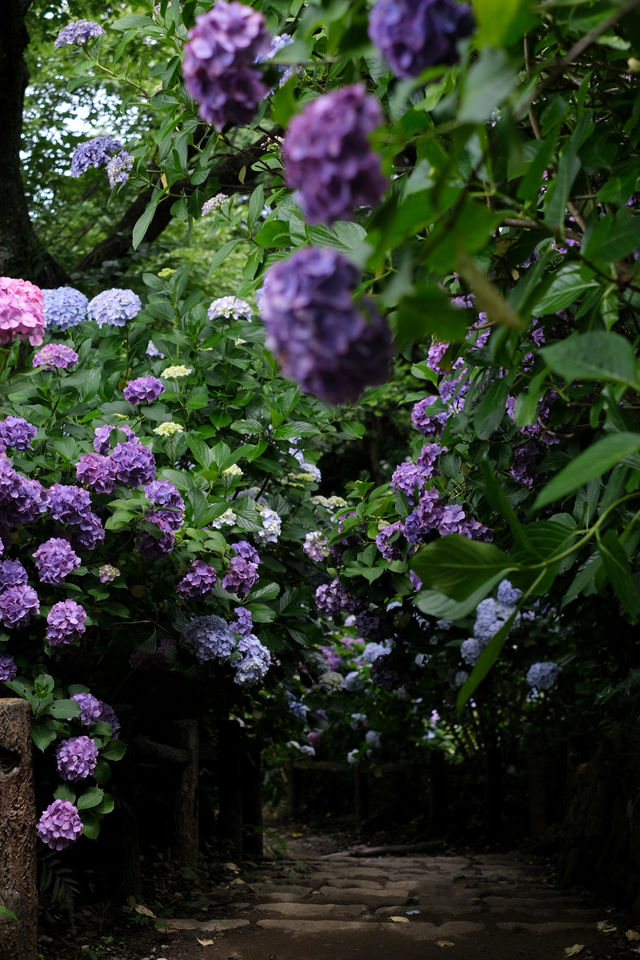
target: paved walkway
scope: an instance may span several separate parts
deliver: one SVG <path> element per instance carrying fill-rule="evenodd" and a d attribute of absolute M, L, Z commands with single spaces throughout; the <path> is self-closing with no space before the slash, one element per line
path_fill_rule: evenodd
<path fill-rule="evenodd" d="M 546 883 L 540 868 L 508 855 L 379 857 L 371 858 L 339 853 L 320 858 L 282 861 L 257 868 L 246 882 L 239 873 L 225 888 L 230 899 L 226 914 L 206 920 L 170 919 L 165 944 L 166 960 L 200 959 L 219 960 L 426 960 L 450 956 L 452 960 L 556 960 L 577 955 L 581 960 L 632 958 L 640 954 L 640 943 L 610 922 L 606 913 L 578 896 L 553 889 Z"/>

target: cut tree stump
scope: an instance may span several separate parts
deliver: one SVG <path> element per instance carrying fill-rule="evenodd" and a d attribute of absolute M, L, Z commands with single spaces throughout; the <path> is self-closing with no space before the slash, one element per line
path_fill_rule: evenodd
<path fill-rule="evenodd" d="M 23 699 L 0 699 L 0 905 L 11 911 L 14 917 L 0 913 L 0 960 L 37 960 L 37 899 L 35 846 L 36 842 L 35 815 L 31 754 L 30 718 L 31 712 L 29 704 Z"/>

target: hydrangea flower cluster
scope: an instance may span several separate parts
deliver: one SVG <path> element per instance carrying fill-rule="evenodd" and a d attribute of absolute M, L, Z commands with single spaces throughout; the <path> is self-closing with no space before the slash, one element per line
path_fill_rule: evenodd
<path fill-rule="evenodd" d="M 143 376 L 128 382 L 123 391 L 124 399 L 133 405 L 143 402 L 152 402 L 166 390 L 161 380 L 152 376 Z"/>
<path fill-rule="evenodd" d="M 138 486 L 151 483 L 154 479 L 156 474 L 155 458 L 151 450 L 139 442 L 136 437 L 136 440 L 117 444 L 111 454 L 116 467 L 116 477 L 117 481 L 129 486 Z"/>
<path fill-rule="evenodd" d="M 40 288 L 28 281 L 16 278 L 0 277 L 0 345 L 10 343 L 17 339 L 28 340 L 33 347 L 42 344 L 45 325 L 43 294 Z"/>
<path fill-rule="evenodd" d="M 252 686 L 262 681 L 268 670 L 271 662 L 270 652 L 267 647 L 263 645 L 255 635 L 249 634 L 241 637 L 237 644 L 236 651 L 242 655 L 241 659 L 234 662 L 235 673 L 234 682 L 241 686 Z"/>
<path fill-rule="evenodd" d="M 419 401 L 413 406 L 411 417 L 412 424 L 421 434 L 427 437 L 432 437 L 441 434 L 450 415 L 449 411 L 445 410 L 438 411 L 439 399 L 436 395 L 430 395 Z M 432 413 L 431 408 L 436 403 L 436 411 Z"/>
<path fill-rule="evenodd" d="M 155 358 L 164 359 L 166 355 L 159 351 L 155 346 L 152 340 L 149 340 L 146 350 L 146 356 L 151 358 Z"/>
<path fill-rule="evenodd" d="M 91 21 L 82 19 L 71 23 L 64 27 L 54 42 L 54 48 L 72 45 L 84 46 L 89 40 L 104 34 L 104 30 L 98 23 Z"/>
<path fill-rule="evenodd" d="M 235 619 L 229 623 L 229 627 L 234 633 L 238 633 L 242 636 L 246 636 L 252 633 L 253 625 L 252 616 L 249 610 L 240 606 L 234 609 Z"/>
<path fill-rule="evenodd" d="M 553 661 L 533 663 L 526 674 L 526 682 L 531 689 L 537 691 L 545 691 L 551 689 L 556 682 L 560 673 L 560 667 Z"/>
<path fill-rule="evenodd" d="M 157 518 L 152 514 L 147 514 L 145 520 L 153 529 L 143 529 L 135 541 L 135 548 L 141 556 L 151 559 L 162 557 L 172 552 L 175 542 L 175 533 L 162 518 Z"/>
<path fill-rule="evenodd" d="M 220 583 L 224 589 L 242 598 L 248 594 L 259 578 L 258 567 L 260 560 L 258 553 L 247 541 L 241 541 L 231 546 L 236 555 L 231 559 L 229 569 Z"/>
<path fill-rule="evenodd" d="M 120 576 L 120 570 L 116 567 L 110 564 L 104 564 L 99 569 L 99 578 L 101 583 L 111 582 Z"/>
<path fill-rule="evenodd" d="M 191 619 L 184 628 L 182 635 L 183 640 L 192 647 L 199 662 L 206 662 L 212 660 L 225 661 L 230 657 L 236 646 L 236 638 L 230 626 L 222 617 L 215 615 L 210 615 Z"/>
<path fill-rule="evenodd" d="M 79 719 L 83 726 L 89 726 L 95 722 L 106 722 L 111 725 L 113 738 L 117 738 L 120 728 L 120 723 L 112 707 L 89 693 L 85 692 L 80 692 L 70 697 L 80 705 L 81 711 Z"/>
<path fill-rule="evenodd" d="M 288 186 L 299 190 L 299 201 L 307 221 L 330 224 L 339 219 L 353 219 L 354 207 L 378 204 L 388 184 L 381 171 L 380 157 L 369 146 L 368 135 L 383 122 L 381 109 L 376 99 L 366 94 L 364 85 L 356 84 L 338 89 L 315 99 L 291 120 L 283 145 L 285 176 Z"/>
<path fill-rule="evenodd" d="M 331 618 L 337 617 L 341 612 L 352 613 L 355 609 L 355 603 L 354 599 L 336 578 L 328 584 L 322 584 L 316 589 L 315 596 L 315 600 L 316 606 L 319 612 Z"/>
<path fill-rule="evenodd" d="M 26 419 L 10 415 L 0 422 L 0 442 L 6 447 L 12 447 L 19 450 L 31 449 L 31 440 L 34 439 L 37 433 L 37 427 L 29 423 Z"/>
<path fill-rule="evenodd" d="M 81 561 L 67 540 L 60 538 L 50 538 L 38 547 L 32 556 L 34 557 L 40 581 L 44 583 L 55 585 L 60 583 L 71 573 L 73 569 L 80 566 Z"/>
<path fill-rule="evenodd" d="M 133 163 L 133 156 L 128 152 L 124 150 L 110 157 L 106 164 L 106 170 L 110 186 L 113 188 L 120 184 L 126 183 L 129 178 Z"/>
<path fill-rule="evenodd" d="M 281 525 L 282 521 L 280 515 L 275 511 L 265 505 L 257 505 L 257 509 L 260 515 L 262 522 L 262 529 L 255 532 L 256 538 L 262 543 L 276 543 L 279 539 L 281 531 Z"/>
<path fill-rule="evenodd" d="M 8 459 L 0 456 L 0 504 L 3 509 L 3 526 L 33 522 L 46 510 L 48 499 L 47 493 L 37 480 L 24 477 L 16 472 Z"/>
<path fill-rule="evenodd" d="M 32 366 L 36 368 L 41 366 L 48 370 L 59 369 L 71 369 L 78 361 L 78 354 L 71 348 L 63 344 L 49 343 L 35 353 L 32 362 Z"/>
<path fill-rule="evenodd" d="M 19 561 L 9 560 L 0 561 L 0 589 L 4 589 L 8 587 L 27 583 L 28 579 L 27 573 L 24 567 Z"/>
<path fill-rule="evenodd" d="M 71 782 L 86 779 L 95 769 L 98 757 L 98 748 L 92 737 L 82 736 L 63 740 L 56 751 L 57 763 L 57 768 L 63 780 Z"/>
<path fill-rule="evenodd" d="M 322 531 L 317 530 L 307 533 L 302 547 L 303 551 L 308 557 L 316 562 L 321 562 L 327 557 L 329 552 L 328 547 L 328 542 Z"/>
<path fill-rule="evenodd" d="M 225 193 L 218 193 L 204 202 L 201 209 L 201 215 L 205 216 L 220 208 L 229 198 Z"/>
<path fill-rule="evenodd" d="M 188 95 L 198 102 L 200 118 L 220 130 L 227 124 L 245 124 L 252 120 L 258 106 L 268 92 L 260 73 L 253 65 L 258 55 L 267 53 L 271 41 L 262 14 L 241 3 L 218 0 L 211 9 L 196 18 L 195 26 L 189 31 L 183 62 L 183 76 Z"/>
<path fill-rule="evenodd" d="M 76 465 L 76 476 L 78 481 L 86 484 L 97 493 L 111 493 L 115 487 L 116 479 L 116 466 L 112 458 L 94 453 L 89 453 L 80 458 Z"/>
<path fill-rule="evenodd" d="M 415 77 L 428 67 L 453 65 L 459 61 L 457 46 L 458 41 L 471 35 L 474 29 L 474 21 L 470 6 L 451 0 L 377 0 L 369 15 L 369 35 L 389 64 L 394 74 L 399 77 Z"/>
<path fill-rule="evenodd" d="M 88 304 L 88 315 L 90 320 L 95 320 L 100 328 L 104 325 L 124 326 L 127 321 L 132 319 L 138 314 L 142 305 L 139 296 L 129 289 L 113 288 L 102 292 L 94 297 Z"/>
<path fill-rule="evenodd" d="M 44 312 L 47 329 L 55 329 L 64 330 L 73 327 L 86 320 L 87 316 L 88 298 L 75 288 L 68 286 L 64 286 L 56 288 L 43 289 Z"/>
<path fill-rule="evenodd" d="M 70 598 L 53 604 L 47 616 L 47 626 L 46 637 L 51 646 L 58 646 L 67 645 L 71 643 L 85 632 L 86 611 L 80 604 Z"/>
<path fill-rule="evenodd" d="M 69 801 L 59 800 L 54 800 L 43 812 L 37 825 L 37 833 L 40 839 L 53 850 L 61 851 L 69 847 L 81 835 L 83 827 L 77 807 Z"/>
<path fill-rule="evenodd" d="M 17 675 L 17 667 L 14 660 L 11 656 L 4 656 L 0 655 L 0 682 L 12 681 Z"/>
<path fill-rule="evenodd" d="M 217 580 L 217 575 L 213 566 L 207 564 L 202 561 L 194 561 L 191 565 L 190 569 L 178 585 L 176 589 L 177 594 L 184 599 L 190 600 L 202 598 L 210 593 L 214 586 Z"/>
<path fill-rule="evenodd" d="M 399 545 L 397 544 L 398 534 L 403 528 L 402 521 L 397 521 L 383 527 L 375 538 L 376 545 L 383 558 L 389 562 L 401 559 L 402 554 Z"/>
<path fill-rule="evenodd" d="M 114 153 L 123 151 L 123 145 L 119 140 L 109 137 L 100 136 L 81 143 L 75 148 L 72 159 L 71 172 L 72 177 L 78 177 L 85 173 L 90 167 L 98 168 L 106 165 L 109 159 Z"/>
<path fill-rule="evenodd" d="M 194 618 L 188 622 L 183 631 L 183 640 L 193 648 L 197 658 L 201 662 L 216 660 L 220 662 L 229 662 L 235 671 L 234 681 L 240 685 L 245 686 L 256 684 L 263 679 L 269 667 L 271 659 L 269 651 L 251 631 L 251 614 L 245 608 L 239 607 L 235 610 L 236 620 L 228 624 L 223 618 L 215 615 Z"/>
<path fill-rule="evenodd" d="M 91 502 L 89 493 L 80 487 L 55 483 L 49 488 L 49 513 L 56 520 L 62 523 L 79 524 L 91 511 Z"/>
<path fill-rule="evenodd" d="M 131 443 L 138 443 L 140 442 L 133 430 L 128 425 L 123 423 L 116 426 L 106 425 L 95 428 L 94 433 L 95 434 L 93 444 L 94 450 L 101 455 L 106 455 L 110 453 L 111 448 L 110 444 L 112 431 L 121 431 Z"/>
<path fill-rule="evenodd" d="M 505 579 L 498 585 L 497 598 L 487 597 L 479 603 L 476 609 L 476 616 L 473 629 L 473 636 L 465 640 L 461 646 L 461 658 L 470 666 L 474 666 L 483 650 L 489 641 L 504 625 L 514 611 L 520 599 L 522 592 Z M 515 620 L 516 624 L 521 616 L 517 614 Z"/>
<path fill-rule="evenodd" d="M 232 318 L 237 320 L 243 319 L 251 323 L 252 315 L 252 307 L 245 301 L 233 296 L 226 296 L 213 300 L 208 309 L 208 319 L 212 321 L 219 317 Z"/>
<path fill-rule="evenodd" d="M 331 403 L 356 400 L 365 386 L 381 383 L 386 379 L 392 354 L 391 334 L 383 319 L 371 310 L 368 322 L 353 302 L 352 295 L 358 281 L 358 271 L 344 256 L 330 249 L 303 248 L 286 260 L 278 262 L 268 271 L 260 299 L 260 312 L 267 330 L 267 345 L 277 357 L 283 374 L 295 380 L 303 391 L 311 393 Z"/>
<path fill-rule="evenodd" d="M 28 621 L 32 613 L 38 613 L 40 608 L 39 600 L 36 591 L 25 583 L 21 583 L 7 588 L 0 595 L 0 619 L 6 628 L 12 628 L 22 626 Z"/>
<path fill-rule="evenodd" d="M 160 508 L 153 511 L 147 515 L 147 519 L 165 523 L 170 529 L 177 529 L 181 527 L 184 519 L 185 503 L 177 488 L 171 483 L 167 481 L 154 481 L 145 485 L 145 495 L 153 505 Z"/>
<path fill-rule="evenodd" d="M 184 432 L 184 427 L 180 424 L 172 421 L 168 421 L 158 425 L 153 431 L 156 435 L 164 437 L 172 437 L 179 433 Z"/>
<path fill-rule="evenodd" d="M 188 376 L 193 372 L 192 369 L 184 365 L 170 365 L 162 371 L 161 376 L 168 379 L 175 379 Z"/>

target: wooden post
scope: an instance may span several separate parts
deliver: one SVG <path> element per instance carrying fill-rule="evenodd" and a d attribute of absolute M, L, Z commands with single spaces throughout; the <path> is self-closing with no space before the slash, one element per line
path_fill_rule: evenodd
<path fill-rule="evenodd" d="M 31 708 L 24 699 L 0 699 L 0 904 L 12 912 L 18 920 L 0 914 L 0 960 L 37 960 L 37 912 L 35 807 L 32 776 L 30 722 Z"/>

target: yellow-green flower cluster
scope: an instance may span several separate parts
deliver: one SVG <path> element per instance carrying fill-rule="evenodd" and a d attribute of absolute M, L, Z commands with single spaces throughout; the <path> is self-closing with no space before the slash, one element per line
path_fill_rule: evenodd
<path fill-rule="evenodd" d="M 173 365 L 168 367 L 159 375 L 162 377 L 171 379 L 184 377 L 189 375 L 192 373 L 192 369 L 184 365 Z"/>
<path fill-rule="evenodd" d="M 171 437 L 184 431 L 184 428 L 179 423 L 168 421 L 160 424 L 152 431 L 159 436 L 167 437 Z"/>

